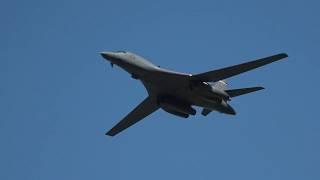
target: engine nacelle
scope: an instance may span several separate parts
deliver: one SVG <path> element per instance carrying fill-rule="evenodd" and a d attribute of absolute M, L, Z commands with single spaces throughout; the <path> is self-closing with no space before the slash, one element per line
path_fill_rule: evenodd
<path fill-rule="evenodd" d="M 189 116 L 189 114 L 185 114 L 180 112 L 168 110 L 163 108 L 163 110 L 164 110 L 169 113 L 174 115 L 177 116 L 184 118 L 188 118 Z"/>
<path fill-rule="evenodd" d="M 172 102 L 166 101 L 160 101 L 159 104 L 161 108 L 167 112 L 172 113 L 172 114 L 176 113 L 175 115 L 177 115 L 177 113 L 176 112 L 182 116 L 183 115 L 194 115 L 196 114 L 196 110 L 191 107 L 190 105 L 181 103 L 176 101 L 170 101 Z"/>

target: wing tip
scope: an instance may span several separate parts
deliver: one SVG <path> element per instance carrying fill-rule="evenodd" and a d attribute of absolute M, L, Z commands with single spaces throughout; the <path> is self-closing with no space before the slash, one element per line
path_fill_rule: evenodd
<path fill-rule="evenodd" d="M 106 134 L 105 132 L 105 135 L 110 136 L 112 137 L 116 135 L 117 134 L 110 131 L 109 130 Z"/>
<path fill-rule="evenodd" d="M 280 59 L 289 57 L 287 53 L 282 53 L 278 54 L 278 55 Z"/>

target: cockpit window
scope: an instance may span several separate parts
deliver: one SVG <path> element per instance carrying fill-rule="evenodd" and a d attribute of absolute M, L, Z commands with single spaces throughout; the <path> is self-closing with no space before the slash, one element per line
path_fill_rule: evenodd
<path fill-rule="evenodd" d="M 116 51 L 114 52 L 121 53 L 126 53 L 126 51 Z"/>

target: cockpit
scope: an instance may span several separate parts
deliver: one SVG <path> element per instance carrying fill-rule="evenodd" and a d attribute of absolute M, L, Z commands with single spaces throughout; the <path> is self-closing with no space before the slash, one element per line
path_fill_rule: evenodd
<path fill-rule="evenodd" d="M 127 51 L 119 50 L 120 51 L 115 51 L 113 52 L 120 53 L 127 53 Z"/>

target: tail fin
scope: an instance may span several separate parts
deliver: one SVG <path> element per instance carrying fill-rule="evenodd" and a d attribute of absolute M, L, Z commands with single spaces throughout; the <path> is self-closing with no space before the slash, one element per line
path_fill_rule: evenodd
<path fill-rule="evenodd" d="M 218 89 L 224 91 L 226 91 L 227 87 L 228 84 L 227 84 L 226 80 L 220 80 L 214 83 L 210 82 L 208 82 L 213 88 Z M 203 107 L 202 114 L 204 116 L 206 116 L 212 112 L 212 110 L 204 108 Z"/>
<path fill-rule="evenodd" d="M 225 91 L 230 97 L 234 97 L 250 93 L 264 89 L 263 87 L 250 87 L 250 88 L 234 89 L 227 90 Z"/>
<path fill-rule="evenodd" d="M 212 84 L 213 87 L 220 90 L 226 90 L 227 89 L 227 85 L 228 85 L 226 82 L 226 80 L 219 80 L 219 81 Z"/>
<path fill-rule="evenodd" d="M 235 89 L 226 90 L 227 82 L 226 84 L 225 80 L 221 80 L 215 83 L 211 85 L 214 86 L 212 87 L 225 91 L 231 98 L 234 97 L 239 96 L 250 93 L 264 89 L 263 87 L 251 87 L 247 88 Z M 212 110 L 204 108 L 203 109 L 201 114 L 204 116 L 206 116 L 212 112 Z M 230 112 L 226 114 L 234 114 L 235 114 L 234 110 L 231 108 L 232 109 L 231 113 Z M 231 107 L 230 105 L 229 107 Z"/>

